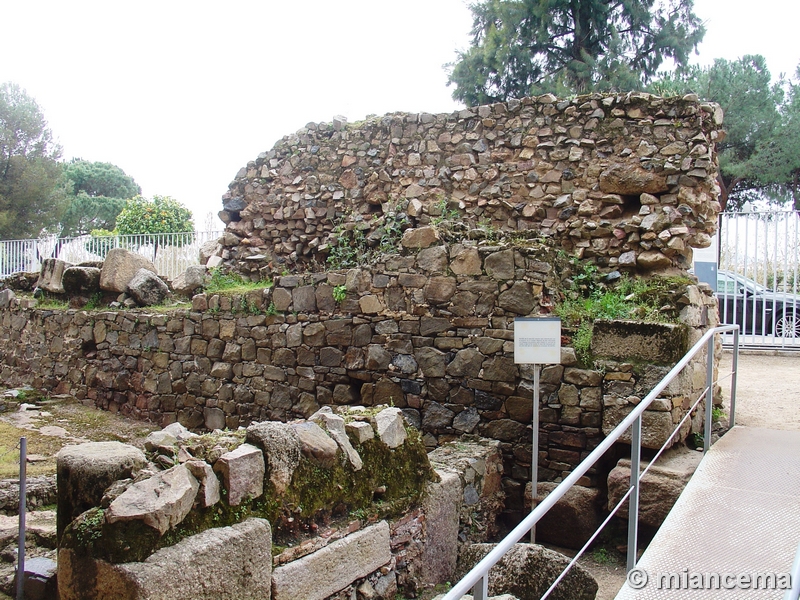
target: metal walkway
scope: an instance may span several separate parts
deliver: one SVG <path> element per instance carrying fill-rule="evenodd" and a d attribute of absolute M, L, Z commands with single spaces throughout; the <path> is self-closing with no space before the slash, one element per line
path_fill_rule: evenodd
<path fill-rule="evenodd" d="M 781 599 L 785 592 L 774 588 L 790 573 L 800 539 L 800 432 L 741 427 L 735 427 L 712 446 L 616 598 L 620 600 L 676 600 Z"/>

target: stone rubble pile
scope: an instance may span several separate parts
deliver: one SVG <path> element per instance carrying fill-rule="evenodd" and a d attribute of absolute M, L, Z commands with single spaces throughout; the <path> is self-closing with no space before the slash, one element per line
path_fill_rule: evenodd
<path fill-rule="evenodd" d="M 148 436 L 146 453 L 120 443 L 92 443 L 64 448 L 58 458 L 59 486 L 59 540 L 58 583 L 60 598 L 82 600 L 109 593 L 121 598 L 147 598 L 157 590 L 160 598 L 247 598 L 325 600 L 392 600 L 400 591 L 415 594 L 425 588 L 453 579 L 460 544 L 485 541 L 490 533 L 476 526 L 476 519 L 495 520 L 502 506 L 500 487 L 501 461 L 496 441 L 466 438 L 438 456 L 440 467 L 433 476 L 426 455 L 409 451 L 420 444 L 412 430 L 406 430 L 400 410 L 391 407 L 378 410 L 353 409 L 339 414 L 324 409 L 307 421 L 289 423 L 265 422 L 253 424 L 245 431 L 195 435 L 176 423 Z M 302 509 L 292 501 L 284 507 L 291 510 L 265 520 L 265 508 L 303 486 L 312 487 L 315 499 L 323 499 L 312 514 L 323 519 L 306 522 L 304 537 L 286 537 L 288 521 L 302 518 Z M 345 477 L 358 478 L 382 468 L 388 467 L 381 486 L 372 485 L 370 496 L 382 502 L 358 506 L 345 488 L 338 497 L 328 495 L 331 487 L 347 485 L 335 469 L 344 469 Z M 411 488 L 404 489 L 399 513 L 387 509 L 398 499 L 395 479 L 407 482 L 406 471 L 418 474 Z M 325 512 L 344 503 L 357 510 L 340 522 L 326 524 Z M 374 452 L 377 443 L 383 464 L 376 464 Z M 361 457 L 361 468 L 356 465 L 350 448 Z M 275 552 L 273 543 L 290 545 Z M 468 538 L 459 533 L 472 530 Z"/>

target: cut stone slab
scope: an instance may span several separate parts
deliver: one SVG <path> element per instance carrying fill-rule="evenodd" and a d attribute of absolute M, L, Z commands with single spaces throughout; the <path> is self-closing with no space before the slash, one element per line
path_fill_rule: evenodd
<path fill-rule="evenodd" d="M 113 441 L 114 442 L 96 442 L 64 447 L 57 455 L 58 516 L 57 527 L 59 540 L 67 525 L 76 517 L 89 509 L 100 505 L 105 490 L 115 481 L 130 478 L 148 463 L 142 451 L 132 446 Z"/>
<path fill-rule="evenodd" d="M 233 526 L 210 529 L 154 553 L 143 562 L 114 564 L 79 556 L 71 549 L 60 549 L 58 560 L 58 586 L 61 600 L 94 600 L 98 599 L 131 600 L 184 600 L 190 598 L 194 600 L 269 600 L 271 596 L 272 557 L 272 538 L 270 526 L 266 520 L 252 518 Z"/>
<path fill-rule="evenodd" d="M 90 296 L 99 291 L 100 269 L 95 267 L 87 267 L 76 266 L 66 268 L 63 273 L 62 280 L 63 291 L 69 296 Z"/>
<path fill-rule="evenodd" d="M 390 448 L 396 448 L 400 446 L 404 443 L 407 436 L 404 425 L 404 418 L 402 412 L 399 408 L 391 407 L 381 411 L 374 416 L 378 438 Z"/>
<path fill-rule="evenodd" d="M 421 562 L 422 566 L 422 580 L 427 584 L 438 584 L 452 581 L 457 565 L 458 552 L 459 512 L 463 495 L 463 485 L 461 479 L 457 473 L 439 470 L 440 482 L 428 484 L 423 498 L 422 509 L 425 515 L 425 542 L 422 547 L 423 555 Z"/>
<path fill-rule="evenodd" d="M 291 426 L 298 435 L 300 441 L 302 455 L 320 466 L 328 468 L 332 467 L 335 463 L 338 450 L 338 446 L 319 425 L 310 421 L 292 423 Z"/>
<path fill-rule="evenodd" d="M 111 524 L 122 521 L 140 520 L 147 525 L 157 530 L 161 536 L 171 528 L 182 522 L 191 510 L 199 489 L 199 484 L 186 465 L 179 465 L 146 479 L 133 484 L 111 503 L 106 513 L 106 521 Z"/>
<path fill-rule="evenodd" d="M 381 522 L 336 541 L 321 549 L 286 565 L 276 568 L 273 572 L 272 600 L 322 600 L 375 571 L 391 561 L 390 530 L 387 521 Z"/>
<path fill-rule="evenodd" d="M 148 270 L 155 274 L 157 271 L 153 263 L 145 257 L 121 248 L 114 248 L 107 253 L 101 270 L 100 281 L 100 286 L 102 290 L 120 293 L 127 292 L 128 285 L 139 270 L 143 268 Z"/>
<path fill-rule="evenodd" d="M 510 594 L 520 600 L 539 600 L 552 583 L 569 563 L 570 559 L 559 553 L 534 544 L 516 544 L 489 572 L 489 595 Z M 548 598 L 555 600 L 594 600 L 598 589 L 597 582 L 584 568 L 576 564 L 570 570 Z M 464 547 L 459 557 L 458 579 L 462 577 L 494 548 L 496 544 L 474 544 Z"/>
<path fill-rule="evenodd" d="M 639 523 L 656 528 L 660 526 L 675 503 L 702 459 L 703 454 L 681 446 L 669 450 L 663 454 L 640 481 Z M 630 480 L 630 459 L 621 459 L 608 476 L 608 510 L 612 509 L 628 491 Z M 620 507 L 617 517 L 628 519 L 628 502 Z M 644 462 L 642 469 L 650 463 Z"/>
<path fill-rule="evenodd" d="M 237 506 L 246 500 L 262 496 L 265 471 L 264 456 L 260 449 L 250 444 L 245 443 L 234 450 L 223 455 L 214 463 L 214 471 L 221 473 L 223 477 L 223 483 L 228 494 L 228 502 L 230 506 Z"/>
<path fill-rule="evenodd" d="M 265 456 L 268 476 L 277 494 L 282 495 L 290 484 L 294 471 L 299 464 L 301 454 L 300 447 L 300 438 L 295 429 L 283 423 L 277 422 L 261 422 L 252 424 L 247 428 L 246 441 L 262 449 Z"/>
<path fill-rule="evenodd" d="M 688 348 L 689 333 L 685 325 L 658 323 L 646 323 L 635 321 L 616 320 L 612 321 L 596 321 L 593 329 L 591 351 L 594 356 L 626 361 L 641 361 L 655 364 L 672 365 L 682 357 Z"/>
<path fill-rule="evenodd" d="M 71 264 L 61 260 L 53 258 L 49 258 L 42 261 L 40 273 L 36 286 L 44 290 L 52 293 L 63 294 L 65 290 L 63 286 L 62 280 L 64 272 Z"/>
<path fill-rule="evenodd" d="M 159 304 L 165 300 L 169 294 L 169 288 L 157 275 L 145 268 L 140 268 L 127 285 L 127 291 L 134 300 L 141 306 L 150 306 Z"/>
<path fill-rule="evenodd" d="M 325 412 L 318 412 L 309 419 L 324 424 L 329 434 L 346 455 L 354 470 L 359 472 L 363 467 L 363 461 L 350 442 L 345 429 L 345 421 L 341 416 Z"/>

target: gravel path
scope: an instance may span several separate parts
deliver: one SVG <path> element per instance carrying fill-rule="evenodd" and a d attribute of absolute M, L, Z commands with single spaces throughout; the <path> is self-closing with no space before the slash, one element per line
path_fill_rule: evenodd
<path fill-rule="evenodd" d="M 744 426 L 791 430 L 800 430 L 800 353 L 782 353 L 750 351 L 740 354 L 738 366 L 736 411 L 735 418 L 736 424 Z M 721 357 L 720 366 L 720 383 L 723 389 L 724 406 L 727 413 L 730 407 L 730 378 L 721 379 L 731 372 L 732 353 L 726 350 Z"/>

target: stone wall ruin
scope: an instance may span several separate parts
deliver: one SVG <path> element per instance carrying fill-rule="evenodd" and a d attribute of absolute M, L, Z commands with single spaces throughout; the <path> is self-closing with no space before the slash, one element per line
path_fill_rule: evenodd
<path fill-rule="evenodd" d="M 0 352 L 3 379 L 74 395 L 98 406 L 166 424 L 176 420 L 190 428 L 237 428 L 255 421 L 306 418 L 324 405 L 395 404 L 418 429 L 429 449 L 471 432 L 500 441 L 508 510 L 523 511 L 523 484 L 530 479 L 532 373 L 513 363 L 513 318 L 550 313 L 576 276 L 575 259 L 594 266 L 611 281 L 625 271 L 637 276 L 686 272 L 693 247 L 707 246 L 718 212 L 714 142 L 720 137 L 720 109 L 691 97 L 664 99 L 640 93 L 558 100 L 550 96 L 479 107 L 447 115 L 397 114 L 358 123 L 310 124 L 241 170 L 223 200 L 226 232 L 216 253 L 218 260 L 254 280 L 271 278 L 273 285 L 241 297 L 199 293 L 190 308 L 161 314 L 138 311 L 37 310 L 27 302 L 1 309 Z M 596 338 L 595 365 L 581 365 L 567 344 L 560 363 L 542 372 L 540 479 L 557 481 L 584 457 L 674 363 L 674 347 L 663 357 L 636 358 L 607 351 L 617 345 Z M 676 289 L 668 307 L 677 323 L 678 356 L 716 321 L 715 301 L 706 285 Z M 645 416 L 647 446 L 661 445 L 666 427 L 684 416 L 688 398 L 704 387 L 702 356 Z M 361 259 L 355 268 L 332 269 L 328 259 L 343 243 Z M 655 327 L 640 345 L 646 349 L 666 332 Z M 580 483 L 603 486 L 604 474 L 592 472 Z"/>

